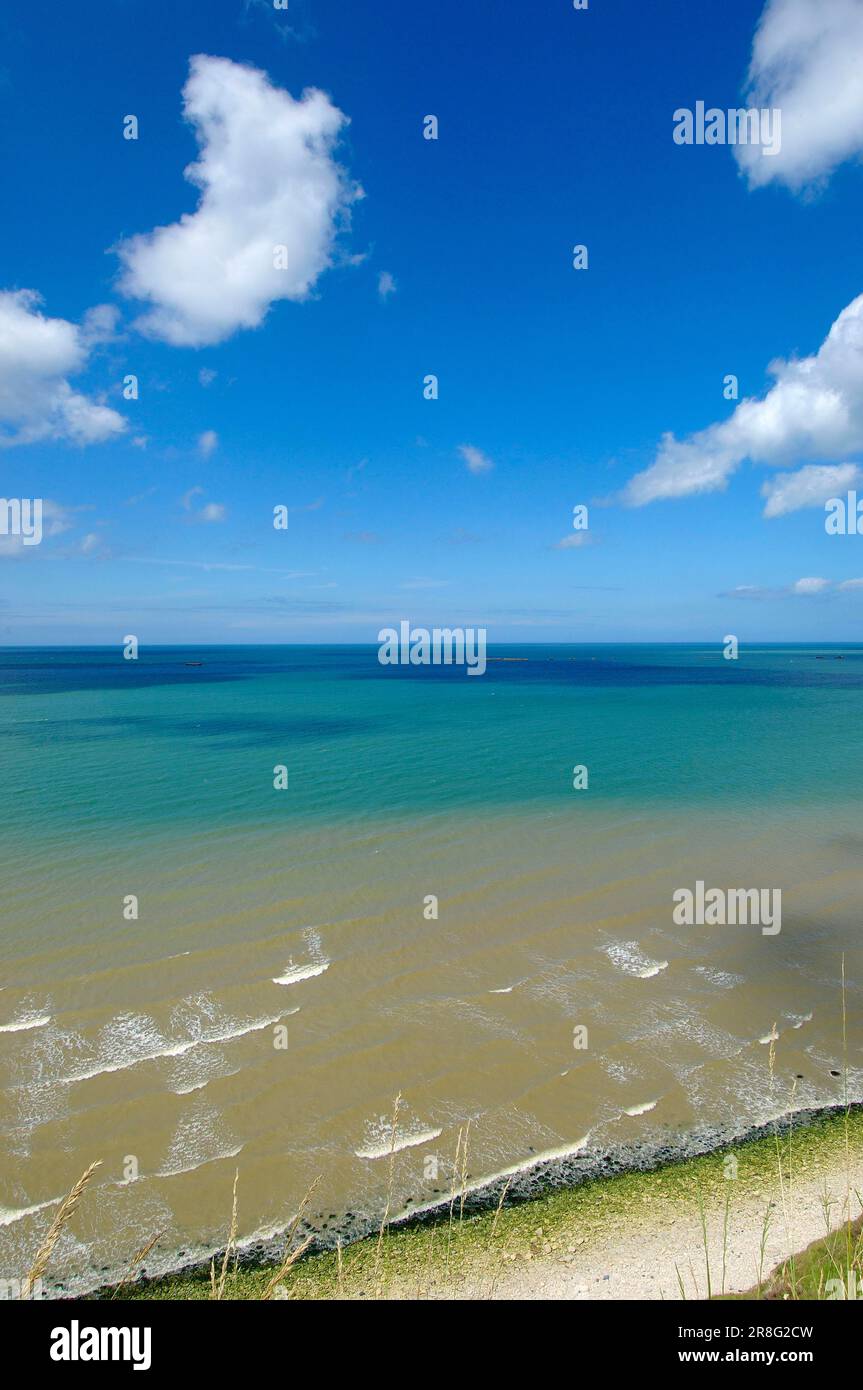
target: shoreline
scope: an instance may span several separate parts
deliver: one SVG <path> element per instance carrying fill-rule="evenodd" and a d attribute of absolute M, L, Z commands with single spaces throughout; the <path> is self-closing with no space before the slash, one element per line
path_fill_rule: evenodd
<path fill-rule="evenodd" d="M 831 1209 L 839 1221 L 836 1191 L 844 1186 L 846 1163 L 851 1164 L 851 1192 L 863 1190 L 863 1101 L 782 1115 L 771 1121 L 732 1134 L 729 1127 L 705 1126 L 674 1141 L 629 1144 L 599 1155 L 579 1154 L 534 1164 L 468 1184 L 456 1183 L 444 1199 L 414 1210 L 394 1211 L 380 1240 L 380 1219 L 365 1218 L 362 1230 L 343 1242 L 339 1232 L 316 1233 L 308 1222 L 298 1224 L 295 1245 L 311 1235 L 310 1247 L 290 1272 L 291 1298 L 366 1297 L 368 1289 L 345 1293 L 343 1266 L 364 1267 L 373 1258 L 375 1295 L 395 1297 L 579 1297 L 581 1292 L 524 1293 L 475 1292 L 494 1271 L 494 1287 L 524 1286 L 524 1280 L 511 1277 L 522 1259 L 532 1268 L 530 1284 L 536 1284 L 544 1255 L 552 1258 L 569 1225 L 590 1233 L 608 1265 L 609 1240 L 634 1220 L 639 1232 L 635 1250 L 645 1249 L 657 1235 L 655 1223 L 643 1223 L 645 1205 L 663 1214 L 659 1226 L 690 1227 L 694 1204 L 714 1210 L 720 1197 L 734 1214 L 745 1213 L 743 1230 L 752 1232 L 753 1198 L 769 1193 L 767 1200 L 775 1209 L 781 1199 L 785 1224 L 800 1225 L 800 1247 L 828 1232 L 813 1206 L 812 1180 L 832 1184 Z M 96 1298 L 208 1298 L 210 1259 L 220 1266 L 225 1247 L 165 1270 L 148 1274 L 145 1262 L 132 1283 L 103 1283 L 78 1296 L 54 1289 L 49 1296 Z M 285 1237 L 251 1238 L 232 1248 L 228 1297 L 260 1297 L 252 1291 L 281 1264 Z M 585 1234 L 575 1234 L 567 1274 L 544 1272 L 552 1284 L 581 1289 L 589 1272 L 580 1258 L 592 1249 Z M 417 1273 L 417 1253 L 423 1248 L 424 1294 L 404 1292 Z M 723 1169 L 731 1152 L 739 1177 L 730 1182 Z M 603 1295 L 602 1289 L 591 1296 L 638 1297 L 631 1292 Z M 617 1258 L 632 1263 L 624 1244 Z M 704 1262 L 704 1252 L 694 1249 L 690 1258 Z M 791 1210 L 783 1168 L 791 1182 Z M 544 1250 L 534 1250 L 537 1229 Z M 498 1267 L 501 1241 L 508 1249 Z M 445 1266 L 441 1269 L 441 1244 L 446 1245 Z"/>

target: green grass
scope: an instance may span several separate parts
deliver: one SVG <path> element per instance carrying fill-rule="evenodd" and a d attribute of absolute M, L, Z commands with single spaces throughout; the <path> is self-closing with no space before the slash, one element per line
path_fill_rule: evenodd
<path fill-rule="evenodd" d="M 863 1216 L 845 1224 L 825 1237 L 811 1243 L 804 1251 L 781 1263 L 771 1274 L 760 1289 L 756 1286 L 742 1293 L 724 1295 L 726 1300 L 787 1300 L 791 1299 L 818 1300 L 863 1297 Z"/>
<path fill-rule="evenodd" d="M 448 1210 L 435 1221 L 405 1223 L 344 1248 L 340 1262 L 335 1251 L 306 1255 L 286 1274 L 282 1296 L 294 1300 L 404 1298 L 455 1296 L 468 1284 L 491 1292 L 496 1281 L 514 1266 L 545 1256 L 575 1256 L 583 1245 L 601 1245 L 608 1232 L 624 1230 L 637 1212 L 670 1224 L 682 1210 L 721 1212 L 739 1196 L 772 1198 L 775 1189 L 778 1148 L 784 1165 L 792 1144 L 794 1184 L 840 1166 L 846 1142 L 854 1153 L 863 1150 L 863 1107 L 821 1117 L 787 1135 L 762 1138 L 652 1170 L 598 1179 L 475 1215 L 460 1216 L 457 1194 L 451 1221 Z M 861 1239 L 858 1221 L 849 1243 L 844 1232 L 816 1244 L 764 1280 L 760 1296 L 784 1297 L 782 1279 L 793 1279 L 793 1296 L 811 1297 L 843 1268 L 844 1250 L 853 1249 L 859 1266 Z M 210 1299 L 209 1269 L 195 1272 L 128 1284 L 116 1294 L 120 1299 Z M 224 1296 L 228 1299 L 259 1299 L 277 1264 L 229 1267 Z M 738 1163 L 736 1180 L 724 1176 L 724 1157 L 732 1151 Z M 703 1260 L 703 1251 L 692 1250 L 692 1262 Z M 670 1288 L 674 1284 L 674 1270 L 668 1270 Z"/>

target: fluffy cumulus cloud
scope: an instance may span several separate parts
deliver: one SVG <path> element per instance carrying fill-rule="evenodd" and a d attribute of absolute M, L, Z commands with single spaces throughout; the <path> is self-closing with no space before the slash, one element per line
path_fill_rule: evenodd
<path fill-rule="evenodd" d="M 809 459 L 836 461 L 863 449 L 863 294 L 842 311 L 816 355 L 772 363 L 769 369 L 776 382 L 763 398 L 742 400 L 730 417 L 682 440 L 666 433 L 651 467 L 633 477 L 623 492 L 622 501 L 635 507 L 660 499 L 678 498 L 723 489 L 731 476 L 744 460 L 775 466 L 795 465 Z"/>
<path fill-rule="evenodd" d="M 827 500 L 841 493 L 857 487 L 863 480 L 863 471 L 856 464 L 846 463 L 833 466 L 808 465 L 794 472 L 779 474 L 765 483 L 761 489 L 762 495 L 766 499 L 763 513 L 766 518 L 779 517 L 804 508 L 823 507 Z"/>
<path fill-rule="evenodd" d="M 779 181 L 796 191 L 822 182 L 843 162 L 863 155 L 863 0 L 768 0 L 755 33 L 746 96 L 748 105 L 781 109 L 781 150 L 766 158 L 757 145 L 736 146 L 735 155 L 752 188 Z"/>
<path fill-rule="evenodd" d="M 104 442 L 122 433 L 127 424 L 118 413 L 74 389 L 68 380 L 85 369 L 92 346 L 99 336 L 93 331 L 95 322 L 104 327 L 108 314 L 93 310 L 83 325 L 45 316 L 40 309 L 41 298 L 32 290 L 0 291 L 0 447 L 61 439 L 79 445 Z"/>
<path fill-rule="evenodd" d="M 178 346 L 192 347 L 220 343 L 240 329 L 257 327 L 274 300 L 305 300 L 324 271 L 333 263 L 335 239 L 351 203 L 362 194 L 334 159 L 332 151 L 347 120 L 323 92 L 309 88 L 299 100 L 274 85 L 262 71 L 221 58 L 199 55 L 191 58 L 190 75 L 183 90 L 185 119 L 193 126 L 200 148 L 198 160 L 186 168 L 185 177 L 201 191 L 197 209 L 174 223 L 122 241 L 117 249 L 122 263 L 121 292 L 151 305 L 136 324 L 145 334 Z"/>

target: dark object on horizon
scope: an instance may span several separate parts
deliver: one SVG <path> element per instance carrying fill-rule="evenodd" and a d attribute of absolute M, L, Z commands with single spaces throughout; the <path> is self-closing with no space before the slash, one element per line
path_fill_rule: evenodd
<path fill-rule="evenodd" d="M 182 664 L 188 667 L 199 667 L 205 664 L 201 661 L 187 661 Z"/>

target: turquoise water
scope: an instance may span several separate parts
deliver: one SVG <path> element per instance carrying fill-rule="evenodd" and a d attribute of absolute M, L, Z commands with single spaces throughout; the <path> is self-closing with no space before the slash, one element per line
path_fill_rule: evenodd
<path fill-rule="evenodd" d="M 743 649 L 738 662 L 725 661 L 719 647 L 559 647 L 491 648 L 492 655 L 527 659 L 491 663 L 481 679 L 454 668 L 395 669 L 378 665 L 375 648 L 264 647 L 143 649 L 137 661 L 124 661 L 118 649 L 0 652 L 0 751 L 6 844 L 25 845 L 33 834 L 128 835 L 142 825 L 271 824 L 274 819 L 340 819 L 572 802 L 571 769 L 576 762 L 589 767 L 591 800 L 628 799 L 641 804 L 737 804 L 744 801 L 826 804 L 858 798 L 863 790 L 863 647 Z M 271 786 L 276 763 L 289 768 L 289 794 L 278 797 Z"/>

